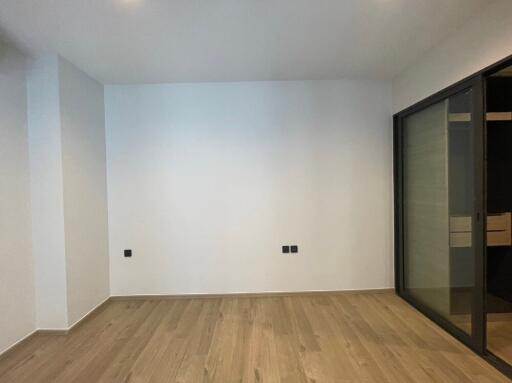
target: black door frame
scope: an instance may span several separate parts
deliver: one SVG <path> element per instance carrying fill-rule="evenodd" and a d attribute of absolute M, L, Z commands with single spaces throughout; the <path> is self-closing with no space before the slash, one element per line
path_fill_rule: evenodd
<path fill-rule="evenodd" d="M 485 95 L 486 91 L 486 79 L 492 74 L 512 65 L 512 55 L 470 76 L 401 111 L 393 116 L 394 201 L 395 281 L 395 292 L 406 301 L 494 366 L 508 377 L 512 378 L 512 366 L 507 363 L 487 350 L 486 331 L 486 235 L 486 168 L 485 163 L 486 153 L 486 121 L 485 117 L 486 107 Z M 474 160 L 475 178 L 475 246 L 475 283 L 472 304 L 472 332 L 470 336 L 433 310 L 417 301 L 404 290 L 403 243 L 403 211 L 402 207 L 403 189 L 402 146 L 403 122 L 405 117 L 422 110 L 429 106 L 468 89 L 473 89 Z"/>

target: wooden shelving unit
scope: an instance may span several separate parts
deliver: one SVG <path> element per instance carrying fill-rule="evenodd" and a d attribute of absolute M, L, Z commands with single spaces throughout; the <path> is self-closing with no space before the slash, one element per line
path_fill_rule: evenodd
<path fill-rule="evenodd" d="M 509 212 L 500 214 L 490 215 L 487 218 L 487 246 L 512 246 L 512 214 Z"/>
<path fill-rule="evenodd" d="M 512 246 L 512 215 L 511 211 L 506 213 L 496 214 L 491 214 L 487 216 L 487 246 L 491 247 L 502 246 Z M 461 248 L 472 247 L 472 218 L 467 216 L 452 216 L 449 221 L 450 239 L 450 248 Z"/>

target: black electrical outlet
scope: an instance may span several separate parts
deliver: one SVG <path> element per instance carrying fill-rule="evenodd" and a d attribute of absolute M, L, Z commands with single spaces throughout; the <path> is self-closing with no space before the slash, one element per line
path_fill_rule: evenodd
<path fill-rule="evenodd" d="M 290 247 L 288 246 L 282 246 L 282 253 L 286 254 L 289 253 L 290 253 Z"/>
<path fill-rule="evenodd" d="M 298 246 L 296 245 L 292 245 L 291 248 L 291 253 L 298 253 Z"/>
<path fill-rule="evenodd" d="M 126 249 L 128 250 L 124 250 L 124 257 L 128 257 L 128 258 L 132 257 L 132 250 L 130 249 Z"/>

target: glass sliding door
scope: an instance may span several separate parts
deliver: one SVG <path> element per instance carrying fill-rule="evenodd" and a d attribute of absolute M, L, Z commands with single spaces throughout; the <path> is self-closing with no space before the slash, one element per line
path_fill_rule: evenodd
<path fill-rule="evenodd" d="M 399 116 L 398 158 L 399 163 L 398 224 L 399 253 L 398 284 L 400 294 L 468 344 L 472 344 L 481 334 L 482 323 L 474 328 L 479 318 L 477 314 L 483 309 L 474 306 L 480 296 L 476 290 L 477 279 L 476 266 L 478 257 L 483 257 L 481 238 L 482 227 L 480 220 L 477 183 L 481 181 L 475 179 L 477 159 L 475 140 L 479 125 L 475 122 L 475 94 L 471 85 L 454 92 Z"/>
<path fill-rule="evenodd" d="M 444 316 L 450 312 L 449 221 L 448 154 L 447 101 L 442 101 L 406 118 L 404 122 L 403 143 L 403 162 L 404 186 L 403 195 L 404 223 L 404 290 L 418 301 Z"/>

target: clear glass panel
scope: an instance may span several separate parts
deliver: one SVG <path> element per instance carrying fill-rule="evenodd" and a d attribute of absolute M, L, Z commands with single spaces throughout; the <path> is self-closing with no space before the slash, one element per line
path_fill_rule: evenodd
<path fill-rule="evenodd" d="M 404 122 L 403 145 L 403 162 L 404 262 L 404 287 L 411 296 L 467 332 L 471 334 L 471 308 L 474 283 L 474 235 L 473 231 L 474 191 L 473 131 L 472 122 L 471 90 L 454 96 L 420 111 L 406 118 Z"/>

